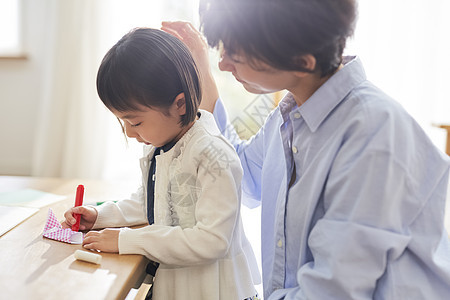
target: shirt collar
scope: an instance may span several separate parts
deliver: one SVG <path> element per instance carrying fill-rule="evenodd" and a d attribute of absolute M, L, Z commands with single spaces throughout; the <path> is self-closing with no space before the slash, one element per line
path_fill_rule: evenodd
<path fill-rule="evenodd" d="M 284 123 L 288 121 L 289 119 L 289 113 L 294 110 L 295 107 L 297 107 L 297 105 L 293 96 L 291 93 L 289 93 L 280 101 L 279 106 L 280 112 Z"/>
<path fill-rule="evenodd" d="M 176 143 L 178 141 L 172 141 L 168 143 L 161 147 L 160 148 L 165 152 L 169 151 Z"/>
<path fill-rule="evenodd" d="M 165 153 L 172 149 L 173 147 L 177 142 L 178 141 L 172 141 L 160 147 L 156 147 L 153 155 L 153 159 L 162 152 L 161 151 L 162 149 L 163 153 Z"/>
<path fill-rule="evenodd" d="M 359 57 L 351 56 L 346 56 L 344 59 L 344 67 L 332 76 L 304 103 L 300 107 L 296 108 L 296 104 L 292 94 L 288 93 L 284 99 L 279 104 L 281 114 L 285 123 L 287 121 L 291 112 L 296 111 L 300 112 L 305 122 L 312 132 L 316 131 L 320 125 L 331 112 L 350 92 L 350 91 L 367 79 L 361 62 Z"/>
<path fill-rule="evenodd" d="M 299 107 L 299 111 L 304 118 L 305 122 L 312 132 L 315 132 L 320 125 L 336 106 L 356 87 L 366 80 L 366 76 L 361 62 L 358 57 L 344 57 L 344 67 L 333 75 L 304 103 Z"/>
<path fill-rule="evenodd" d="M 207 128 L 209 127 L 213 129 L 217 128 L 213 119 L 211 122 L 212 114 L 208 112 L 203 110 L 199 110 L 197 113 L 198 119 L 192 126 L 179 140 L 175 141 L 171 141 L 164 145 L 160 147 L 156 147 L 154 148 L 155 150 L 154 155 L 159 155 L 162 149 L 163 153 L 165 153 L 171 150 L 178 142 L 182 142 L 184 140 L 191 134 L 196 126 L 200 123 L 204 123 L 204 127 Z M 206 127 L 207 123 L 211 125 Z M 216 135 L 220 135 L 219 131 Z M 213 133 L 213 130 L 208 131 Z"/>

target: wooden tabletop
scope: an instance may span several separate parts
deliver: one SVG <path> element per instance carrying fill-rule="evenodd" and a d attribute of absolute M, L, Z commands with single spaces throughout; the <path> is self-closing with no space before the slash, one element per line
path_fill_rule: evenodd
<path fill-rule="evenodd" d="M 148 260 L 140 255 L 125 255 L 102 253 L 102 263 L 98 265 L 76 260 L 73 254 L 78 249 L 83 249 L 82 245 L 74 245 L 43 238 L 42 234 L 47 216 L 49 206 L 53 210 L 59 220 L 63 220 L 63 213 L 74 204 L 75 191 L 78 184 L 83 184 L 85 188 L 85 202 L 90 199 L 105 200 L 120 199 L 130 194 L 135 186 L 118 182 L 110 182 L 45 178 L 20 177 L 0 176 L 0 192 L 12 191 L 22 189 L 29 188 L 60 195 L 67 195 L 66 199 L 42 208 L 34 215 L 0 237 L 0 299 L 124 299 L 132 287 L 139 286 L 145 275 L 145 270 Z"/>

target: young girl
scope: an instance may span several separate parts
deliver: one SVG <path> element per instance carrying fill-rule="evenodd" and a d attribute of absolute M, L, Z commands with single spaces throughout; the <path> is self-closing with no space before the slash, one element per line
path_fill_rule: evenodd
<path fill-rule="evenodd" d="M 115 203 L 108 202 L 98 207 L 83 206 L 69 209 L 65 214 L 64 226 L 69 228 L 75 221 L 73 214 L 81 214 L 80 230 L 96 228 L 130 226 L 148 223 L 148 226 L 137 229 L 122 228 L 91 231 L 86 234 L 83 244 L 85 248 L 124 254 L 140 254 L 159 264 L 153 285 L 153 299 L 253 299 L 256 294 L 254 285 L 259 283 L 259 274 L 253 252 L 243 230 L 240 215 L 240 205 L 242 169 L 235 150 L 220 134 L 211 113 L 197 110 L 201 97 L 198 72 L 189 50 L 176 38 L 160 30 L 145 28 L 138 28 L 125 35 L 105 56 L 98 71 L 97 87 L 100 98 L 109 110 L 119 119 L 127 136 L 145 144 L 144 157 L 140 160 L 143 177 L 142 187 L 130 198 Z"/>

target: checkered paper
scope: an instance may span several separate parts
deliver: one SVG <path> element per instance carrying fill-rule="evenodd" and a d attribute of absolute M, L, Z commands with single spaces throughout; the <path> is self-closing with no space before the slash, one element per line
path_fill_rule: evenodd
<path fill-rule="evenodd" d="M 83 240 L 84 236 L 82 232 L 71 231 L 71 228 L 63 229 L 52 210 L 49 208 L 47 220 L 44 229 L 43 236 L 47 238 L 68 243 L 73 244 L 81 244 Z"/>

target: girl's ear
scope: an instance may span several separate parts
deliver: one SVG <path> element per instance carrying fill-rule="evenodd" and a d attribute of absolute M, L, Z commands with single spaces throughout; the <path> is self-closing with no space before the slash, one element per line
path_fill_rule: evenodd
<path fill-rule="evenodd" d="M 177 95 L 174 101 L 172 106 L 176 113 L 176 114 L 181 116 L 186 114 L 186 102 L 184 93 L 181 93 Z"/>

